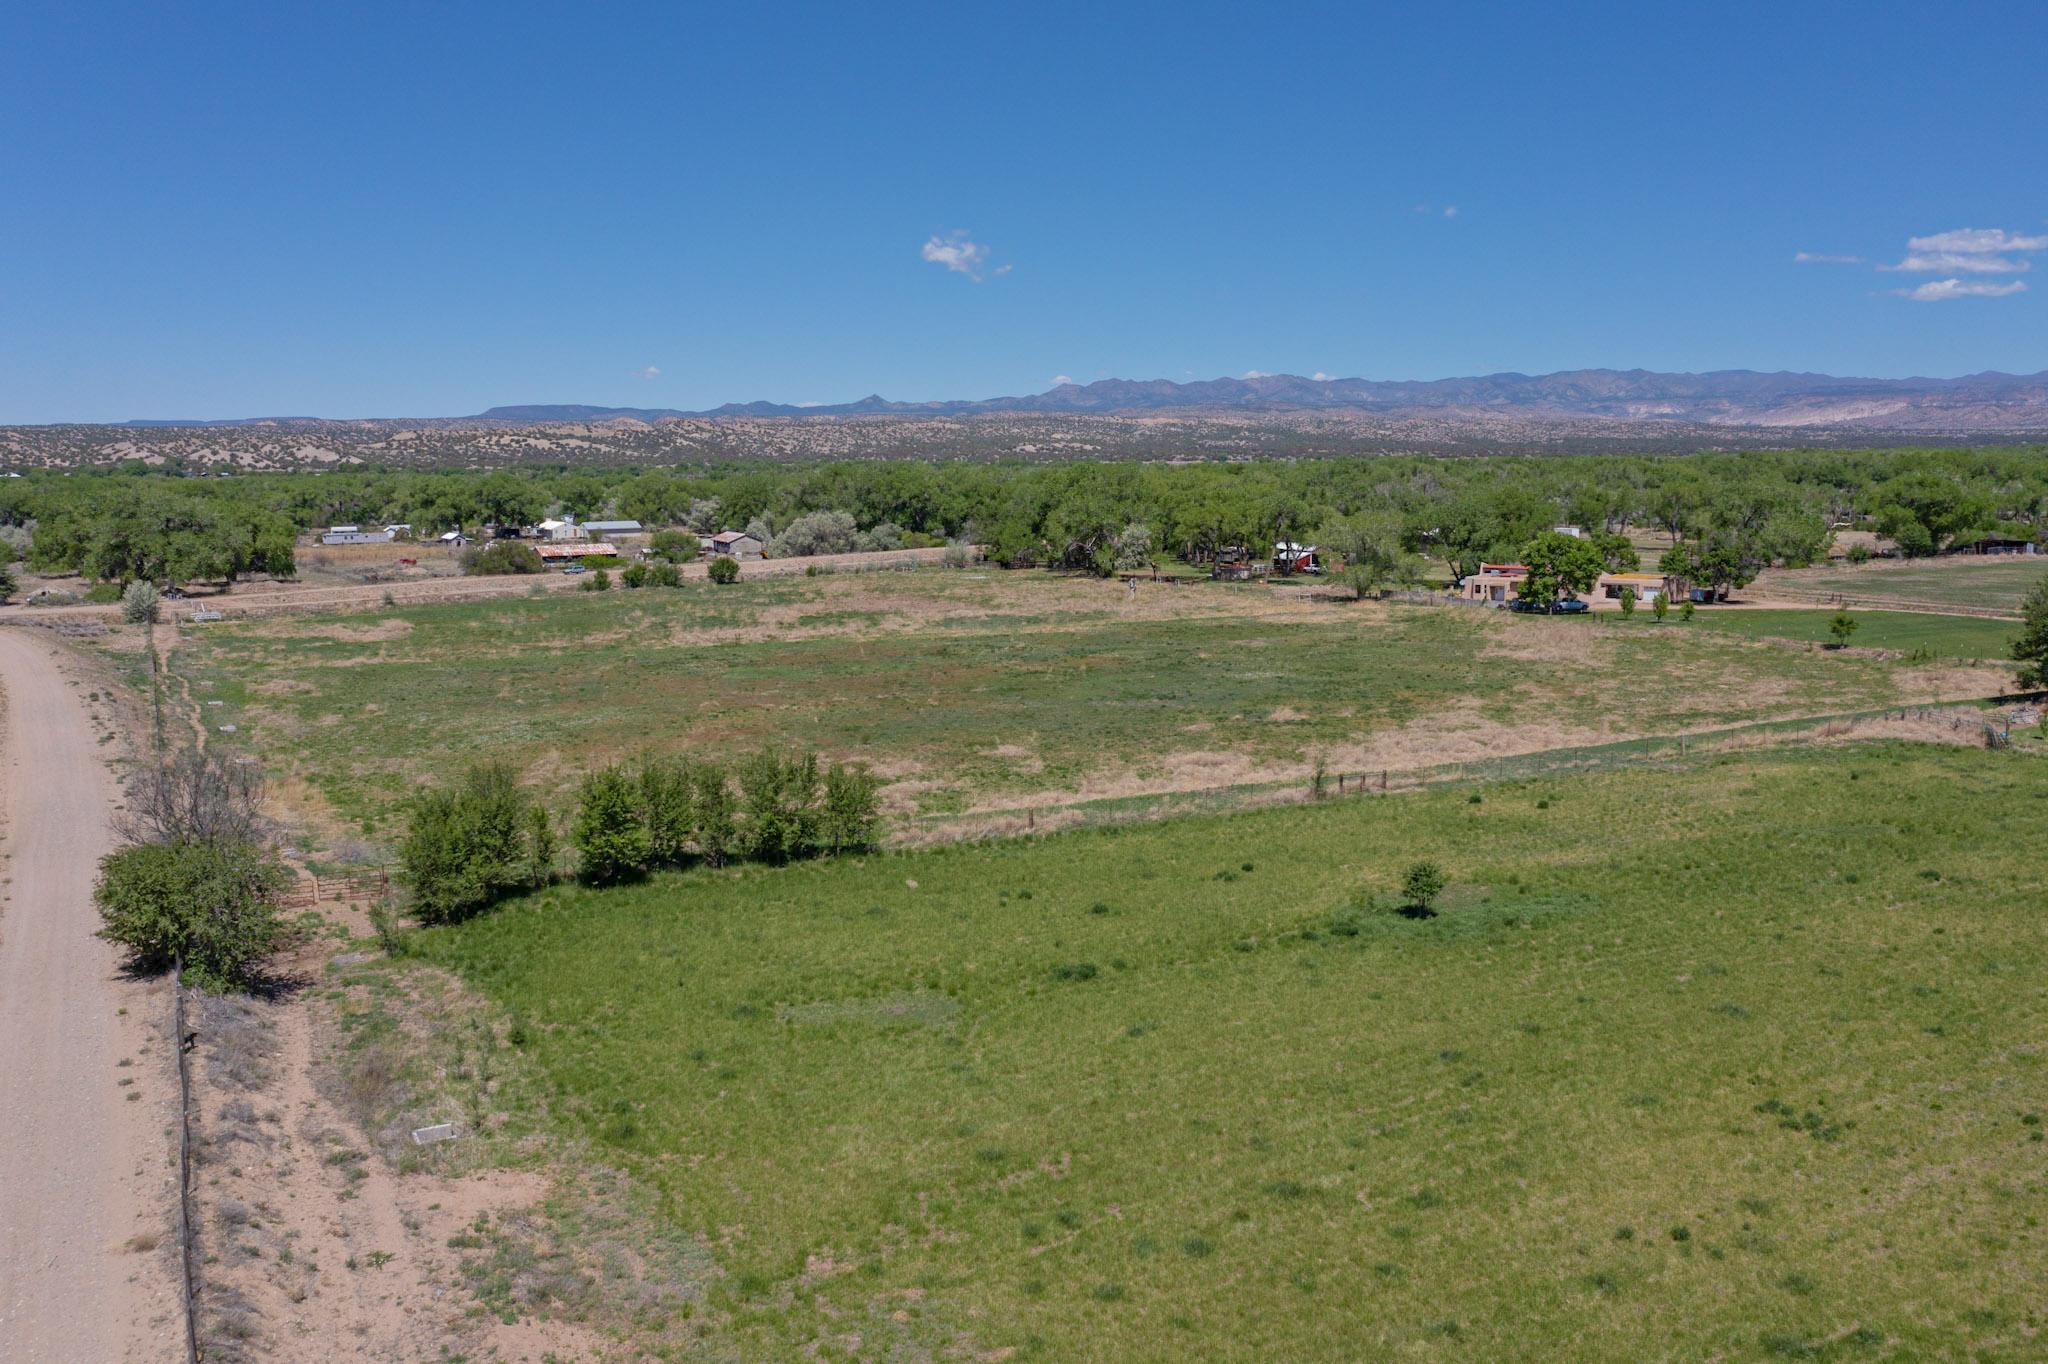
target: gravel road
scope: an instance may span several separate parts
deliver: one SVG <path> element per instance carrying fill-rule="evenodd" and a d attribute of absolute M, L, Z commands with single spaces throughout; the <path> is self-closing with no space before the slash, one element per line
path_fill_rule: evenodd
<path fill-rule="evenodd" d="M 183 1357 L 173 1238 L 175 1183 L 166 1130 L 176 1113 L 164 985 L 124 979 L 113 946 L 97 939 L 91 895 L 97 860 L 109 848 L 108 815 L 118 792 L 75 668 L 40 631 L 0 628 L 0 674 L 5 714 L 0 727 L 0 814 L 8 859 L 4 909 L 0 907 L 0 1358 L 15 1364 L 153 1364 Z"/>

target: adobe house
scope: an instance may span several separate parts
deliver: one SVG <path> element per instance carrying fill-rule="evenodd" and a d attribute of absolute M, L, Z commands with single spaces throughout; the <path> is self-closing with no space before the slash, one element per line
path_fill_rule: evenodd
<path fill-rule="evenodd" d="M 1465 600 L 1504 606 L 1514 596 L 1517 586 L 1529 573 L 1528 566 L 1517 563 L 1490 563 L 1482 562 L 1477 572 L 1467 576 L 1459 586 L 1459 595 Z"/>

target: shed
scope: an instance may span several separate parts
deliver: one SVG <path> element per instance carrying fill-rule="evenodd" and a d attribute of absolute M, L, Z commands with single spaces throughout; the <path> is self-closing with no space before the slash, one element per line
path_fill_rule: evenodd
<path fill-rule="evenodd" d="M 761 540 L 743 531 L 727 530 L 711 537 L 711 552 L 715 555 L 727 556 L 738 560 L 750 560 L 762 558 L 766 547 Z"/>
<path fill-rule="evenodd" d="M 614 535 L 639 535 L 645 533 L 642 524 L 636 520 L 591 520 L 581 523 L 581 529 L 586 535 L 604 538 Z"/>

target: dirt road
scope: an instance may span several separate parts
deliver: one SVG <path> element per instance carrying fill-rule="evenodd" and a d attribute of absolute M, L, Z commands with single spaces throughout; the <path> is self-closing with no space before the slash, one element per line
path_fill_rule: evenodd
<path fill-rule="evenodd" d="M 15 1364 L 153 1364 L 183 1357 L 172 1221 L 176 1186 L 166 1129 L 176 1113 L 163 985 L 124 980 L 114 948 L 92 936 L 96 923 L 90 895 L 98 859 L 109 846 L 108 815 L 118 790 L 105 764 L 100 736 L 114 721 L 94 719 L 82 680 L 42 631 L 0 628 L 0 686 L 4 686 L 4 722 L 0 722 L 0 799 L 9 877 L 0 914 L 0 1358 Z"/>

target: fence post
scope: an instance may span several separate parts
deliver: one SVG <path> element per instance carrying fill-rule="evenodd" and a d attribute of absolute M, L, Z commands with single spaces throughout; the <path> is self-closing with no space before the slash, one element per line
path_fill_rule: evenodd
<path fill-rule="evenodd" d="M 1384 794 L 1388 788 L 1388 772 L 1383 768 L 1380 785 L 1380 791 Z"/>
<path fill-rule="evenodd" d="M 321 893 L 320 882 L 317 874 L 310 874 L 313 885 L 313 898 L 316 903 L 321 899 Z"/>
<path fill-rule="evenodd" d="M 1340 796 L 1346 793 L 1346 775 L 1341 772 L 1338 775 Z"/>

